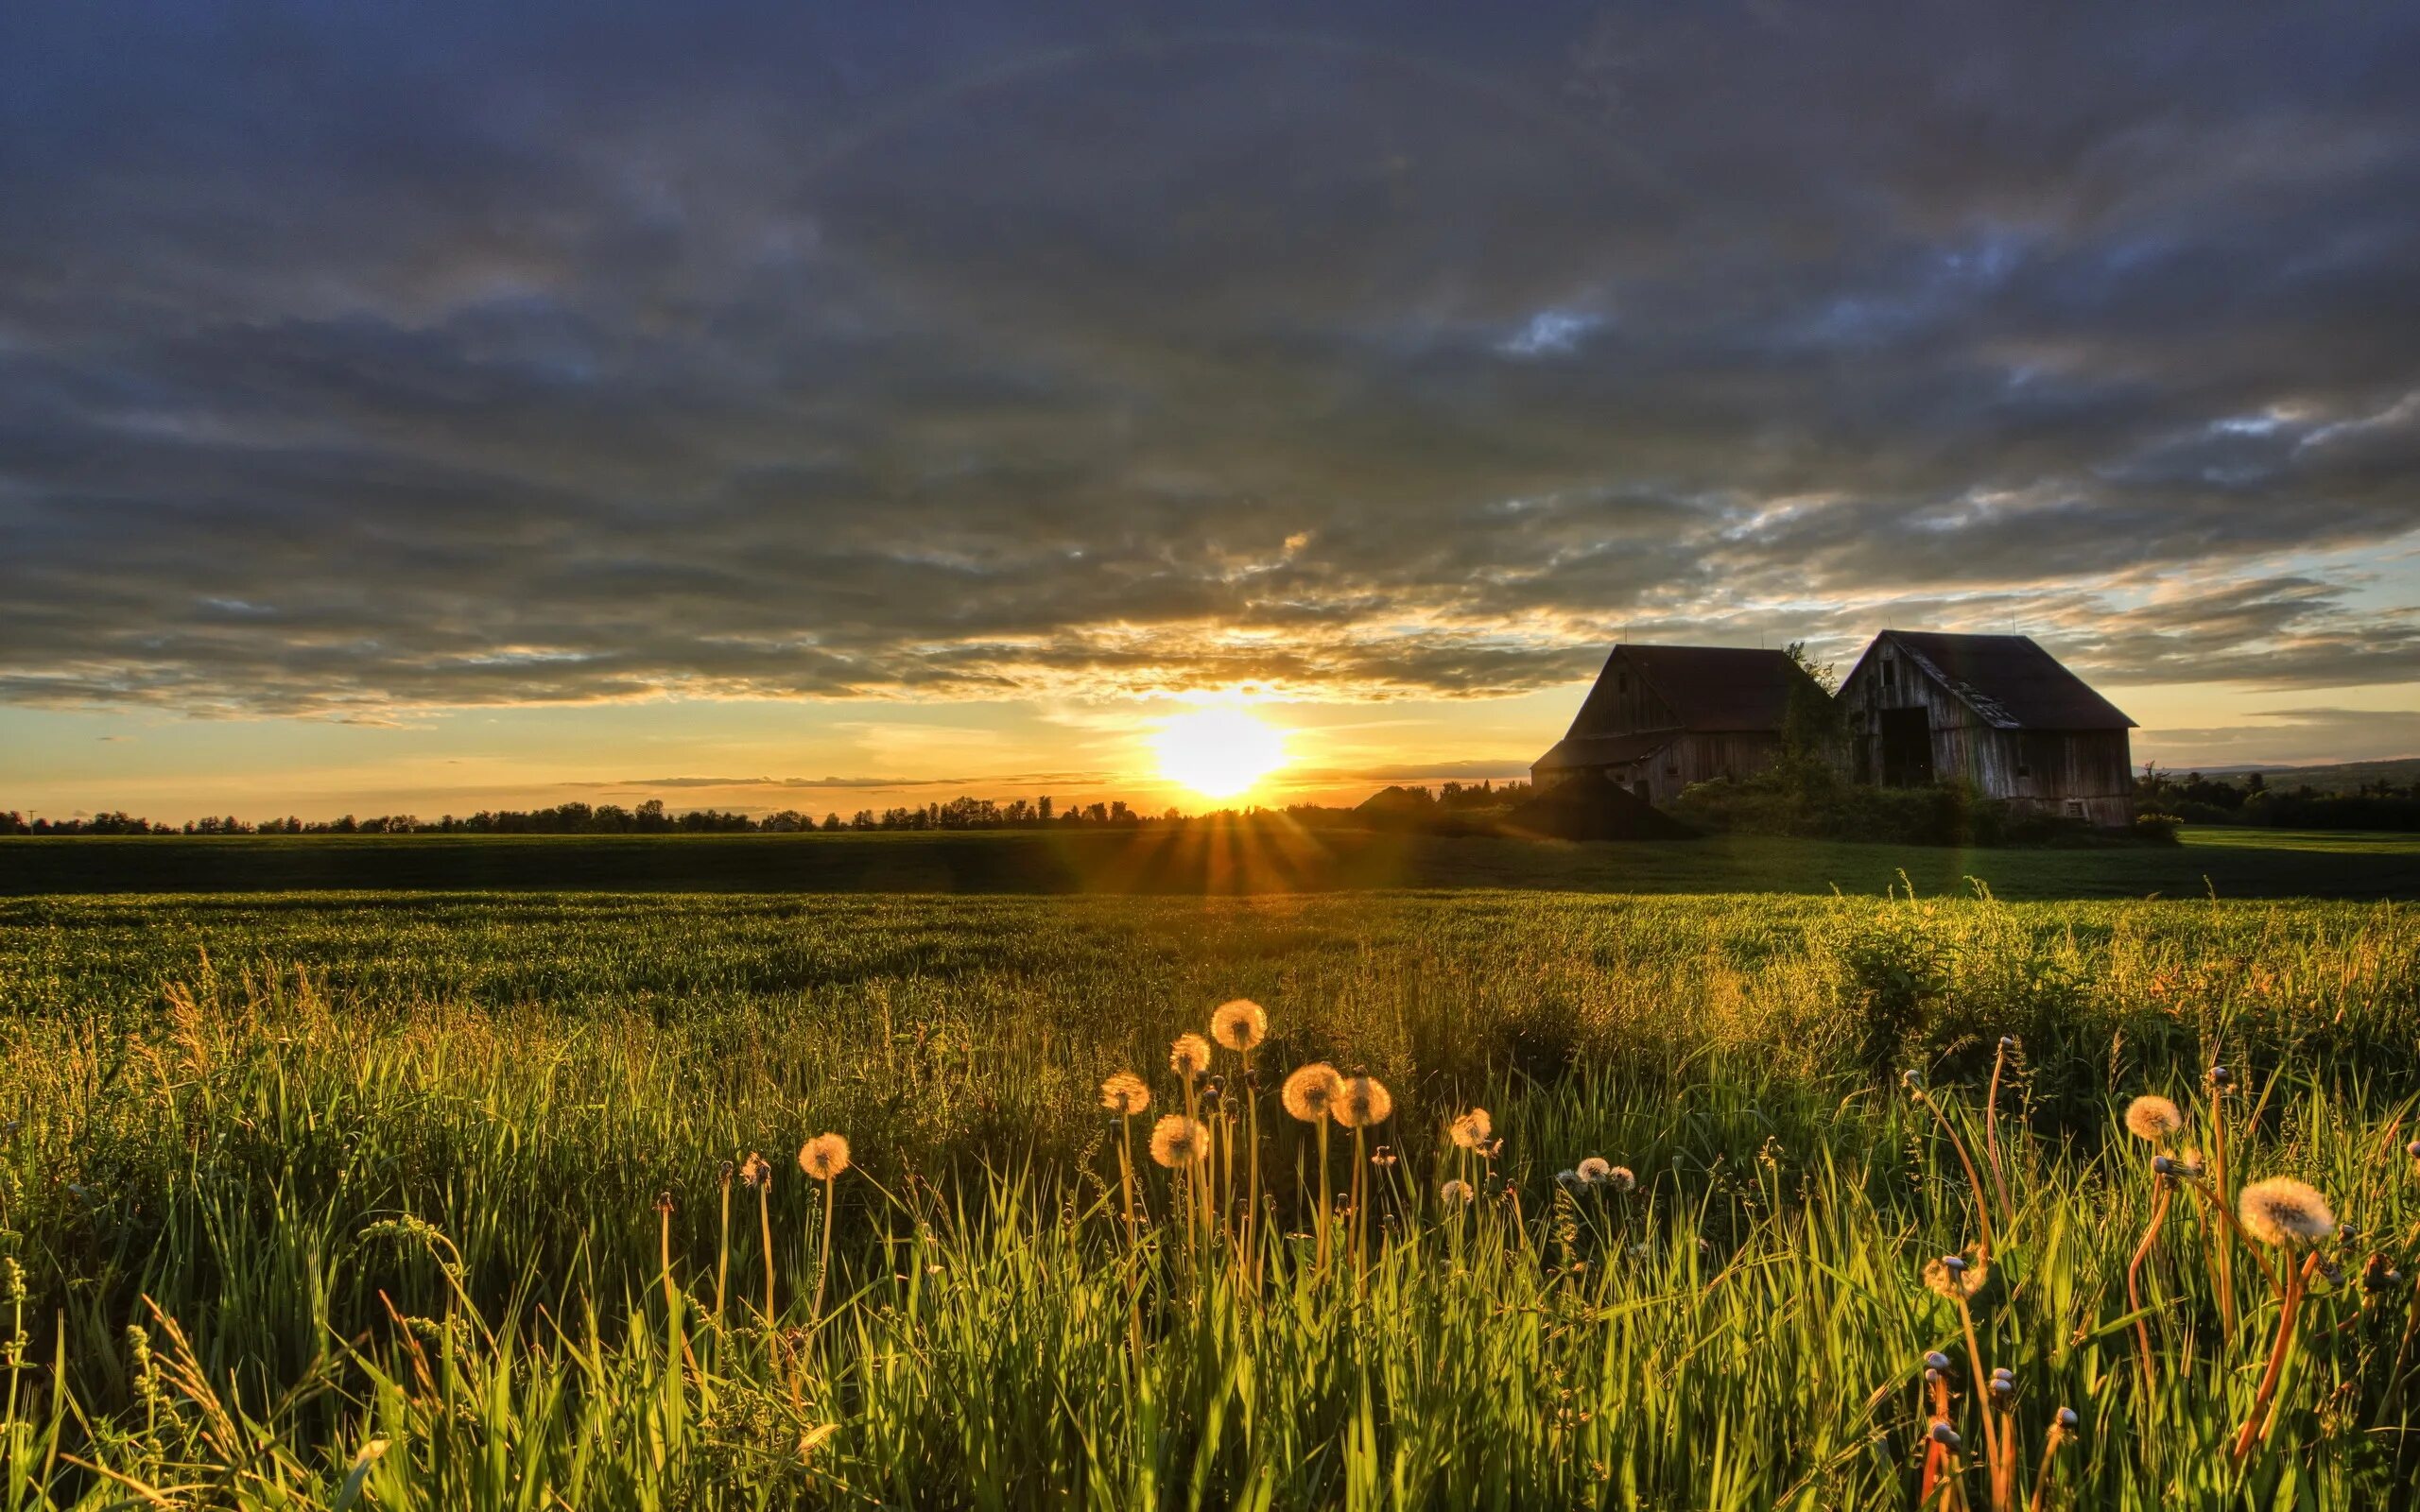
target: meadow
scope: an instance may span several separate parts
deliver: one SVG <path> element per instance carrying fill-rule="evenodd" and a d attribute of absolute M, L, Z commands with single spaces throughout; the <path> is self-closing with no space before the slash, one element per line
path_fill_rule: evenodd
<path fill-rule="evenodd" d="M 1919 887 L 1916 896 L 1384 892 L 1251 898 L 538 893 L 43 897 L 0 902 L 1 1506 L 2392 1506 L 2420 1479 L 2419 1163 L 2406 1149 L 2420 1076 L 2420 915 L 2397 902 L 2018 900 Z M 2334 1235 L 2273 1246 L 2226 1222 L 2238 1188 L 2273 1176 L 2306 1180 L 2333 1205 Z M 1359 1127 L 1290 1117 L 1278 1084 L 1312 1061 L 1382 1084 L 1390 1108 Z M 1267 1008 L 1251 1061 L 1222 1045 L 1190 1084 L 1171 1068 L 1171 1044 L 1237 997 Z M 2141 1093 L 2173 1098 L 2187 1127 L 2137 1139 L 2121 1115 Z M 1102 1108 L 1103 1079 L 1132 1071 L 1150 1100 L 1132 1120 Z M 802 1169 L 801 1148 L 828 1130 L 850 1141 L 848 1168 Z"/>

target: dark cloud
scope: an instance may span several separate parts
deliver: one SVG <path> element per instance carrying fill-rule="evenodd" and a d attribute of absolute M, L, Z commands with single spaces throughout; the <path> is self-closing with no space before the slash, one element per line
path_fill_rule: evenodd
<path fill-rule="evenodd" d="M 1841 6 L 1222 9 L 1215 30 L 1119 8 L 342 8 L 160 4 L 145 9 L 10 7 L 0 26 L 0 700 L 377 717 L 401 707 L 703 695 L 980 696 L 1113 693 L 1250 681 L 1347 697 L 1517 692 L 1586 675 L 1612 635 L 1815 641 L 1842 655 L 1881 622 L 2031 627 L 2107 678 L 2309 686 L 2420 679 L 2413 576 L 2360 584 L 2325 563 L 2420 528 L 2420 17 L 2393 8 Z"/>

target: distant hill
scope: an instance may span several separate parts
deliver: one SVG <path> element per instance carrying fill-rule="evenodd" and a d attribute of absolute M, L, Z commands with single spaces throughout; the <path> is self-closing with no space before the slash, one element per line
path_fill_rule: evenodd
<path fill-rule="evenodd" d="M 2161 763 L 2161 770 L 2180 776 L 2194 770 L 2209 777 L 2238 777 L 2257 772 L 2272 790 L 2289 791 L 2306 786 L 2324 794 L 2353 793 L 2369 784 L 2382 781 L 2400 787 L 2420 782 L 2420 756 L 2394 759 L 2298 766 L 2250 765 L 2174 766 Z"/>

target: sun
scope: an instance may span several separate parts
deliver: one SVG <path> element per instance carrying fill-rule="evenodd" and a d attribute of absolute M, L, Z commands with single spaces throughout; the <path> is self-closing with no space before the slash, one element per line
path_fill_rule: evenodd
<path fill-rule="evenodd" d="M 1241 795 L 1287 762 L 1284 733 L 1239 709 L 1212 708 L 1172 716 L 1163 721 L 1151 740 L 1161 777 L 1208 798 L 1226 799 Z"/>

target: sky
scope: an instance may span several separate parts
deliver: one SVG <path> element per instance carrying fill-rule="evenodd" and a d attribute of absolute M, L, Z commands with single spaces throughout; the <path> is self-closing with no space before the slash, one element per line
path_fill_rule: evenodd
<path fill-rule="evenodd" d="M 1282 731 L 1287 761 L 1251 798 L 1345 799 L 1390 781 L 1514 776 L 1557 738 L 1615 640 L 1810 646 L 1842 667 L 1883 627 L 2018 631 L 2037 638 L 2139 721 L 2135 755 L 2179 766 L 2420 755 L 2420 8 L 2370 5 L 1541 4 L 258 4 L 0 7 L 0 805 L 32 813 L 441 814 L 565 800 L 841 812 L 972 794 L 1189 803 L 1153 754 L 1171 716 L 1234 707 Z"/>

